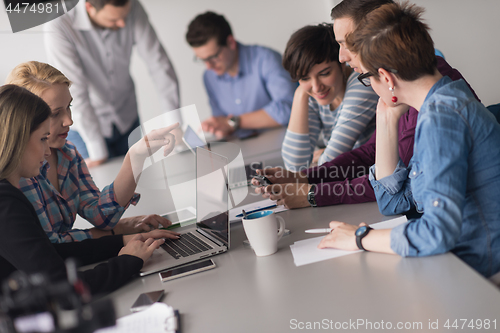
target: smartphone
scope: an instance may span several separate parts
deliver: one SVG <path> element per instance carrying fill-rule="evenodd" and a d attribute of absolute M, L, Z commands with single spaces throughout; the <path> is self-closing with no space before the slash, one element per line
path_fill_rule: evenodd
<path fill-rule="evenodd" d="M 200 272 L 207 270 L 212 269 L 216 267 L 215 263 L 210 259 L 190 264 L 175 268 L 170 270 L 164 271 L 159 273 L 160 279 L 164 282 L 182 277 Z"/>
<path fill-rule="evenodd" d="M 248 186 L 251 182 L 252 178 L 258 176 L 256 170 L 261 169 L 263 169 L 263 163 L 261 162 L 252 162 L 251 164 L 245 165 L 245 170 L 247 175 L 248 183 L 249 181 Z"/>
<path fill-rule="evenodd" d="M 263 186 L 271 185 L 272 183 L 268 178 L 262 175 L 255 175 L 254 178 L 258 180 L 260 185 Z"/>
<path fill-rule="evenodd" d="M 133 312 L 136 312 L 141 311 L 145 309 L 155 303 L 160 301 L 164 295 L 164 290 L 157 290 L 159 291 L 154 291 L 140 294 L 132 306 L 130 310 Z"/>

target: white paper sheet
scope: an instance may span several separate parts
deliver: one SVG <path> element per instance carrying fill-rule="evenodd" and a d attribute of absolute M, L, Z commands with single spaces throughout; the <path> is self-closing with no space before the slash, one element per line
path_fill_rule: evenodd
<path fill-rule="evenodd" d="M 271 200 L 272 199 L 264 199 L 264 200 L 238 207 L 231 209 L 229 213 L 229 218 L 230 222 L 234 222 L 241 221 L 241 217 L 236 217 L 236 215 L 241 214 L 243 209 L 246 212 L 250 212 L 250 211 L 264 207 L 270 206 L 276 204 L 276 202 Z M 271 209 L 270 209 L 277 213 L 278 212 L 289 210 L 282 205 L 275 208 Z"/>
<path fill-rule="evenodd" d="M 173 308 L 163 303 L 159 302 L 155 303 L 145 310 L 120 318 L 116 322 L 116 326 L 96 330 L 95 333 L 164 333 L 175 332 L 177 329 L 177 318 L 175 317 Z"/>
<path fill-rule="evenodd" d="M 325 235 L 296 242 L 290 246 L 294 260 L 295 266 L 300 266 L 312 263 L 334 258 L 360 252 L 362 250 L 352 251 L 347 251 L 335 249 L 318 249 L 317 247 Z M 407 221 L 407 217 L 404 216 L 393 219 L 369 225 L 375 229 L 386 229 L 393 228 Z"/>

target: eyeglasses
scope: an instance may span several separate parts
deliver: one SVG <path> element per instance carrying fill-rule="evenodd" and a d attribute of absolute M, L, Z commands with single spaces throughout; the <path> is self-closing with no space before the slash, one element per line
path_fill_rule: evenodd
<path fill-rule="evenodd" d="M 205 63 L 207 62 L 212 63 L 216 62 L 222 51 L 224 47 L 225 46 L 221 46 L 217 52 L 215 54 L 204 59 L 200 58 L 195 55 L 194 57 L 194 61 L 200 63 L 204 62 Z"/>
<path fill-rule="evenodd" d="M 366 87 L 372 86 L 371 85 L 371 83 L 369 77 L 376 75 L 370 72 L 365 72 L 367 73 L 363 73 L 358 76 L 358 80 Z M 388 71 L 394 74 L 396 74 L 399 72 L 396 70 L 392 69 L 388 70 Z"/>

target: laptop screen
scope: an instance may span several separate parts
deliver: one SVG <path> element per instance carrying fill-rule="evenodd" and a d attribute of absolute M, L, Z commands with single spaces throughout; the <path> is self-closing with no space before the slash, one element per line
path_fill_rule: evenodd
<path fill-rule="evenodd" d="M 229 247 L 229 227 L 228 204 L 228 181 L 227 172 L 228 160 L 227 158 L 197 146 L 196 153 L 196 198 L 197 226 L 203 229 L 217 238 Z"/>
<path fill-rule="evenodd" d="M 185 132 L 184 130 L 183 140 L 188 147 L 192 150 L 193 150 L 193 154 L 195 148 L 200 146 L 202 147 L 206 145 L 206 142 L 203 141 L 190 126 L 187 126 Z"/>

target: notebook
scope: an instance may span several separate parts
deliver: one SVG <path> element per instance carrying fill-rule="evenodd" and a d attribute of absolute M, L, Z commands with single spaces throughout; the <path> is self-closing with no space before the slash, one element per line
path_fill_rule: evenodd
<path fill-rule="evenodd" d="M 169 333 L 180 332 L 179 313 L 166 304 L 157 302 L 152 305 L 148 308 L 142 311 L 117 319 L 115 326 L 98 329 L 93 333 Z"/>
<path fill-rule="evenodd" d="M 167 239 L 160 249 L 157 249 L 146 263 L 139 274 L 143 276 L 180 265 L 226 252 L 229 248 L 230 238 L 228 207 L 228 182 L 227 171 L 228 159 L 225 157 L 200 147 L 196 147 L 196 223 L 176 230 L 181 233 L 180 239 L 176 240 Z"/>

